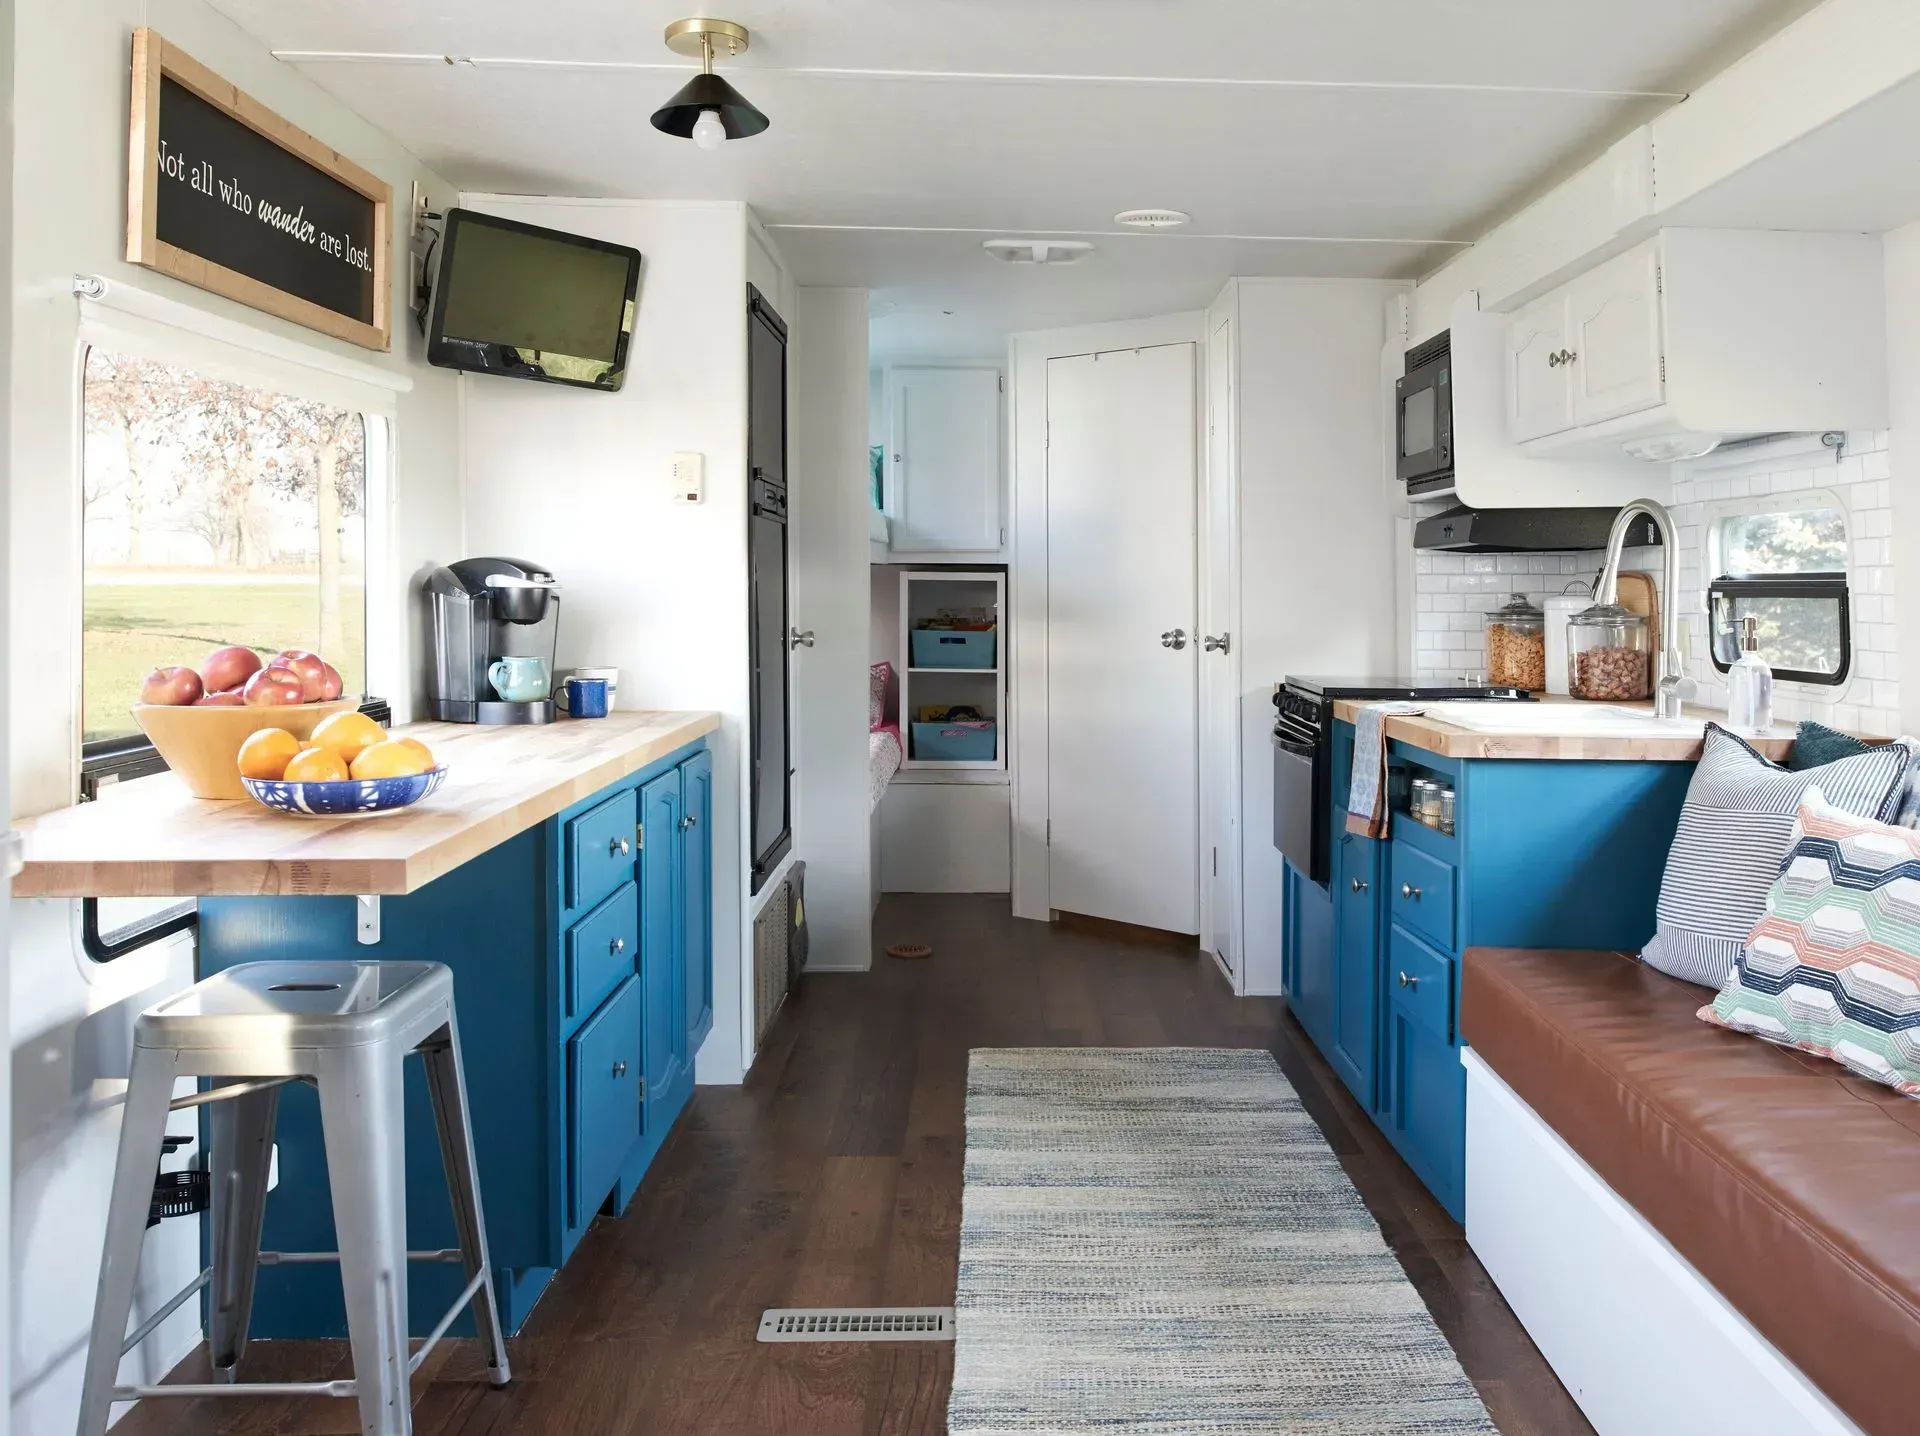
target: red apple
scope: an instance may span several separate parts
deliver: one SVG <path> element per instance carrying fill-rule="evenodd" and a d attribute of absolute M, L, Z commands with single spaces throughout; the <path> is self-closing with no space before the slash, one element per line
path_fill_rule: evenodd
<path fill-rule="evenodd" d="M 342 697 L 344 683 L 339 671 L 330 664 L 323 664 L 324 673 L 322 695 L 322 701 L 331 701 Z"/>
<path fill-rule="evenodd" d="M 299 677 L 303 688 L 303 702 L 319 701 L 324 693 L 326 664 L 316 654 L 303 650 L 285 650 L 269 663 L 268 667 L 283 667 L 292 671 Z"/>
<path fill-rule="evenodd" d="M 211 653 L 203 663 L 200 672 L 206 692 L 218 692 L 238 689 L 263 667 L 261 657 L 252 648 L 237 645 L 220 648 Z"/>
<path fill-rule="evenodd" d="M 196 701 L 193 706 L 240 706 L 245 702 L 240 690 L 226 690 L 220 692 L 207 694 Z"/>
<path fill-rule="evenodd" d="M 164 666 L 155 669 L 142 683 L 139 700 L 142 704 L 174 706 L 191 705 L 202 697 L 204 690 L 200 676 L 194 669 L 183 666 Z"/>
<path fill-rule="evenodd" d="M 304 700 L 302 682 L 293 670 L 268 666 L 247 680 L 242 690 L 243 702 L 249 706 L 288 706 L 301 704 Z"/>

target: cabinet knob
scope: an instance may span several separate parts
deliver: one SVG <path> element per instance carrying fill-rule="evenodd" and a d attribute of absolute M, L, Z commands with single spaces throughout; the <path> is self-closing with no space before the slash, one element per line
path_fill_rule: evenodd
<path fill-rule="evenodd" d="M 1368 890 L 1368 883 L 1362 880 L 1356 878 L 1351 880 L 1351 891 L 1355 893 L 1362 893 Z"/>
<path fill-rule="evenodd" d="M 616 936 L 609 942 L 609 950 L 612 955 L 620 955 L 624 950 L 625 945 L 624 938 Z"/>
<path fill-rule="evenodd" d="M 612 1076 L 616 1079 L 622 1078 L 627 1074 L 628 1066 L 625 1061 L 616 1061 L 612 1067 Z"/>
<path fill-rule="evenodd" d="M 689 813 L 683 816 L 680 825 L 683 830 L 691 829 L 697 825 L 698 820 L 696 815 Z"/>
<path fill-rule="evenodd" d="M 1419 979 L 1401 970 L 1398 974 L 1398 982 L 1401 987 L 1413 990 L 1417 990 Z"/>
<path fill-rule="evenodd" d="M 1422 889 L 1410 884 L 1403 883 L 1401 891 L 1403 899 L 1418 901 L 1422 896 Z"/>
<path fill-rule="evenodd" d="M 624 837 L 617 836 L 609 840 L 609 856 L 629 856 L 632 850 L 631 841 Z"/>

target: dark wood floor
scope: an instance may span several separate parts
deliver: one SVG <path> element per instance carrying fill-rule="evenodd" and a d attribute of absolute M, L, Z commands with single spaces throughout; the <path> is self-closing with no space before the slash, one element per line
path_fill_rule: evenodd
<path fill-rule="evenodd" d="M 880 909 L 876 945 L 925 939 L 937 950 L 924 962 L 879 957 L 871 974 L 811 976 L 788 1005 L 744 1088 L 701 1088 L 625 1218 L 598 1222 L 512 1345 L 516 1381 L 503 1391 L 486 1387 L 471 1343 L 454 1343 L 419 1375 L 415 1419 L 419 1436 L 490 1436 L 549 1432 L 601 1436 L 935 1436 L 942 1431 L 951 1367 L 950 1345 L 768 1346 L 755 1342 L 756 1319 L 767 1306 L 951 1304 L 956 1276 L 964 1139 L 964 1072 L 969 1048 L 1029 1045 L 1251 1045 L 1272 1050 L 1354 1181 L 1504 1433 L 1588 1433 L 1589 1428 L 1471 1254 L 1458 1227 L 1417 1183 L 1276 1000 L 1236 1000 L 1209 958 L 1156 943 L 1012 920 L 1005 899 L 893 896 Z M 148 1402 L 117 1429 L 125 1435 L 351 1433 L 358 1427 L 350 1401 Z M 341 1346 L 281 1343 L 254 1347 L 247 1377 L 293 1379 L 349 1374 Z M 203 1379 L 187 1362 L 178 1379 Z"/>

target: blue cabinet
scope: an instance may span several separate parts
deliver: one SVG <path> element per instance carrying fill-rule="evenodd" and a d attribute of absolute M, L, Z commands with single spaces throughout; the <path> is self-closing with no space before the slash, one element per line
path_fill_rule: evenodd
<path fill-rule="evenodd" d="M 372 947 L 358 944 L 352 897 L 221 898 L 201 903 L 200 964 L 203 974 L 248 961 L 430 958 L 452 968 L 491 1256 L 506 1326 L 515 1331 L 599 1211 L 624 1209 L 692 1093 L 694 1057 L 712 1025 L 712 755 L 700 744 L 659 761 L 476 857 L 411 895 L 382 899 L 381 941 Z M 269 1200 L 264 1244 L 268 1249 L 326 1251 L 335 1247 L 317 1105 L 310 1090 L 296 1085 L 282 1095 L 279 1126 L 280 1186 Z M 338 1337 L 346 1334 L 337 1269 L 295 1264 L 261 1270 L 253 1334 L 266 1338 Z M 457 1245 L 423 1072 L 407 1064 L 408 1228 L 415 1249 Z M 459 1291 L 458 1267 L 420 1263 L 409 1272 L 411 1334 L 425 1335 Z"/>
<path fill-rule="evenodd" d="M 1652 935 L 1660 879 L 1693 768 L 1689 763 L 1529 760 L 1450 760 L 1396 742 L 1388 746 L 1395 802 L 1391 841 L 1380 842 L 1344 832 L 1353 745 L 1352 724 L 1337 723 L 1331 740 L 1333 792 L 1324 820 L 1334 838 L 1330 894 L 1287 867 L 1282 969 L 1284 989 L 1303 1027 L 1413 1170 L 1456 1219 L 1464 1216 L 1464 1084 L 1458 1019 L 1460 956 L 1473 945 L 1637 949 Z M 1413 821 L 1403 810 L 1407 780 L 1417 773 L 1455 787 L 1456 833 L 1443 834 Z"/>

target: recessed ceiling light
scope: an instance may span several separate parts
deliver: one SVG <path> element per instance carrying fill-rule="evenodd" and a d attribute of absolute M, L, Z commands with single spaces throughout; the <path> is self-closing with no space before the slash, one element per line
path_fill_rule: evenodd
<path fill-rule="evenodd" d="M 1001 238 L 984 242 L 983 247 L 993 257 L 1012 264 L 1068 265 L 1078 262 L 1093 251 L 1094 245 L 1090 241 L 1047 238 Z"/>
<path fill-rule="evenodd" d="M 1114 216 L 1115 222 L 1125 226 L 1144 229 L 1162 229 L 1176 227 L 1191 223 L 1191 216 L 1185 212 L 1163 208 L 1145 208 L 1122 211 Z"/>

